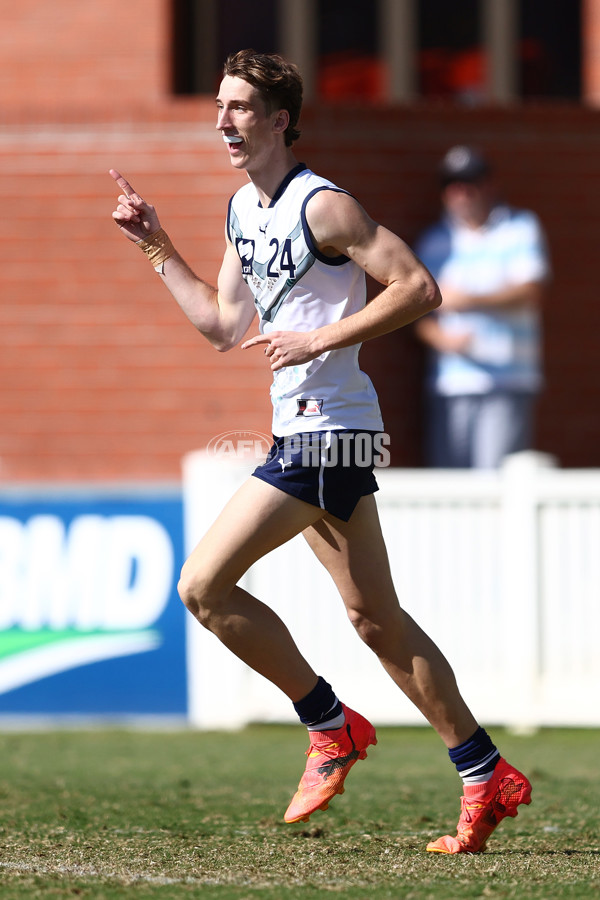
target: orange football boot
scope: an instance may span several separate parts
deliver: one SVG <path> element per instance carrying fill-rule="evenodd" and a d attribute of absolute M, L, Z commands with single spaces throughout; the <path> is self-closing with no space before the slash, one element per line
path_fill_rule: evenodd
<path fill-rule="evenodd" d="M 428 844 L 426 849 L 431 852 L 450 854 L 484 852 L 487 839 L 504 817 L 516 817 L 519 804 L 529 805 L 531 801 L 531 785 L 527 778 L 501 758 L 495 768 L 492 777 L 488 782 L 477 785 L 464 785 L 464 794 L 461 800 L 461 813 L 458 824 L 456 837 L 446 835 Z"/>
<path fill-rule="evenodd" d="M 344 782 L 348 773 L 357 760 L 367 758 L 366 748 L 377 743 L 375 728 L 365 718 L 342 704 L 346 719 L 345 723 L 341 728 L 323 732 L 309 731 L 310 745 L 306 753 L 308 760 L 297 790 L 283 818 L 288 823 L 309 820 L 310 815 L 318 809 L 326 810 L 331 799 L 336 795 L 344 793 Z"/>

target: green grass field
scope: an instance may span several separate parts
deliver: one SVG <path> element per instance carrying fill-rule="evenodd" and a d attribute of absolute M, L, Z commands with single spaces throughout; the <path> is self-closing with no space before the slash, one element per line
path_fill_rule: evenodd
<path fill-rule="evenodd" d="M 600 897 L 600 731 L 546 730 L 525 738 L 490 729 L 502 752 L 531 775 L 534 802 L 514 820 L 506 819 L 490 840 L 485 855 L 449 857 L 425 853 L 427 840 L 455 830 L 460 784 L 437 738 L 430 729 L 379 728 L 379 744 L 349 775 L 346 793 L 334 800 L 329 811 L 314 814 L 309 824 L 285 825 L 281 818 L 301 773 L 307 741 L 301 727 L 255 726 L 238 733 L 102 731 L 62 731 L 0 735 L 1 783 L 0 898 L 191 898 L 230 900 L 307 900 L 335 896 L 350 900 L 486 898 L 583 898 Z"/>

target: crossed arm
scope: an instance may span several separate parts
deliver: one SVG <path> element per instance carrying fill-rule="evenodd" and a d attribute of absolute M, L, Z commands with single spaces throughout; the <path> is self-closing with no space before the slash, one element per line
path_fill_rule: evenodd
<path fill-rule="evenodd" d="M 309 332 L 291 332 L 275 331 L 253 337 L 243 343 L 242 349 L 261 344 L 273 370 L 306 362 L 329 350 L 353 345 L 389 332 L 410 323 L 439 305 L 441 298 L 433 278 L 401 239 L 369 218 L 360 205 L 351 196 L 339 192 L 321 191 L 310 200 L 306 210 L 307 220 L 316 244 L 324 255 L 347 255 L 383 286 L 383 290 L 360 311 L 340 321 Z M 234 247 L 228 241 L 216 288 L 196 276 L 176 251 L 164 264 L 162 277 L 183 311 L 199 331 L 219 350 L 227 350 L 236 345 L 247 331 L 254 317 L 254 306 L 251 293 L 242 276 L 240 260 Z M 122 191 L 113 217 L 126 237 L 133 241 L 143 240 L 161 228 L 155 209 L 144 201 L 117 171 L 110 171 Z"/>
<path fill-rule="evenodd" d="M 546 287 L 542 281 L 531 281 L 507 286 L 494 292 L 478 295 L 467 293 L 442 283 L 441 288 L 445 311 L 466 312 L 472 310 L 486 311 L 490 313 L 500 310 L 510 311 L 528 308 L 533 309 L 540 307 Z M 439 353 L 469 354 L 474 336 L 468 329 L 460 332 L 448 330 L 441 325 L 437 316 L 427 316 L 416 322 L 415 332 L 422 342 Z"/>

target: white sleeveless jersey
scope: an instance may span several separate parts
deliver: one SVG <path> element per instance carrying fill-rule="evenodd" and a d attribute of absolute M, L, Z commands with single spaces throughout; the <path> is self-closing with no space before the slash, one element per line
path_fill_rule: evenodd
<path fill-rule="evenodd" d="M 315 247 L 306 221 L 305 208 L 310 196 L 323 189 L 340 190 L 329 181 L 316 175 L 301 164 L 293 169 L 283 181 L 268 208 L 261 207 L 254 184 L 250 183 L 241 188 L 230 201 L 227 222 L 228 235 L 240 258 L 243 276 L 252 291 L 259 316 L 261 334 L 276 331 L 309 331 L 340 320 L 360 310 L 367 302 L 364 270 L 346 256 L 326 257 Z M 360 344 L 349 347 L 328 351 L 306 364 L 289 366 L 275 372 L 271 392 L 273 407 L 273 435 L 284 436 L 300 432 L 334 429 L 381 431 L 383 427 L 376 393 L 368 376 L 359 369 L 358 358 Z"/>

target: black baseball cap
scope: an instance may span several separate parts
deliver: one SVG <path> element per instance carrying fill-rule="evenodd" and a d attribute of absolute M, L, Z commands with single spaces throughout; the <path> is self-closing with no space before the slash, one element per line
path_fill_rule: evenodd
<path fill-rule="evenodd" d="M 439 166 L 439 177 L 443 187 L 453 182 L 477 182 L 490 174 L 490 165 L 480 151 L 467 145 L 457 145 L 448 150 Z"/>

